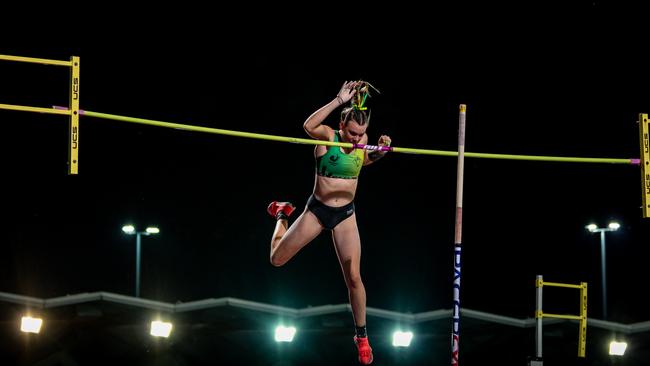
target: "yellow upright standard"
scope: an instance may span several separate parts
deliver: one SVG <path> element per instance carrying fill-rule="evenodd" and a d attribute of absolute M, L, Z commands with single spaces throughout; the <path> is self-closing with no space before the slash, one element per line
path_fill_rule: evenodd
<path fill-rule="evenodd" d="M 579 343 L 578 356 L 584 358 L 586 354 L 586 346 L 587 324 L 587 282 L 580 282 L 580 303 L 579 336 Z"/>
<path fill-rule="evenodd" d="M 80 95 L 80 58 L 77 56 L 72 56 L 70 61 L 55 60 L 39 58 L 26 57 L 6 55 L 0 55 L 1 60 L 48 65 L 63 66 L 70 67 L 70 86 L 69 109 L 57 109 L 18 105 L 0 104 L 0 109 L 53 114 L 67 115 L 70 117 L 69 124 L 69 139 L 68 162 L 68 174 L 73 175 L 78 174 L 79 123 L 79 119 L 80 111 L 79 107 Z"/>
<path fill-rule="evenodd" d="M 640 151 L 640 159 L 642 190 L 642 214 L 644 218 L 650 218 L 650 158 L 649 125 L 648 114 L 639 114 Z"/>
<path fill-rule="evenodd" d="M 79 106 L 80 68 L 80 58 L 76 56 L 71 56 L 70 99 L 69 106 L 70 110 L 69 135 L 68 168 L 68 174 L 73 175 L 78 174 L 79 123 Z"/>

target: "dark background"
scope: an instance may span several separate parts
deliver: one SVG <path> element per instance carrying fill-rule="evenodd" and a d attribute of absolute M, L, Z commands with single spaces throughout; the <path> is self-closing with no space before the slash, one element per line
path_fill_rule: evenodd
<path fill-rule="evenodd" d="M 28 35 L 14 29 L 0 48 L 2 54 L 67 60 L 72 55 L 81 56 L 81 109 L 208 127 L 305 138 L 302 124 L 309 114 L 334 98 L 344 80 L 367 79 L 382 92 L 368 100 L 373 112 L 368 134 L 373 145 L 381 133 L 391 135 L 394 147 L 457 150 L 458 104 L 468 104 L 466 151 L 514 154 L 617 158 L 639 157 L 638 114 L 650 112 L 648 52 L 638 8 L 586 1 L 569 7 L 503 6 L 380 9 L 341 8 L 331 22 L 309 17 L 307 10 L 299 16 L 236 13 L 167 9 L 164 15 L 122 12 L 114 17 L 80 17 L 69 21 L 73 28 L 46 28 Z M 122 225 L 159 226 L 161 235 L 143 238 L 141 297 L 171 302 L 228 296 L 292 307 L 347 303 L 347 294 L 328 232 L 321 235 L 283 268 L 273 268 L 267 259 L 274 222 L 264 211 L 271 200 L 290 200 L 302 210 L 314 184 L 313 147 L 129 124 L 86 117 L 81 119 L 79 176 L 66 176 L 67 121 L 64 117 L 1 110 L 4 219 L 0 225 L 0 291 L 46 298 L 82 292 L 106 291 L 124 294 L 134 293 L 135 237 L 122 234 Z M 584 225 L 619 220 L 622 229 L 607 235 L 607 260 L 609 319 L 623 323 L 645 321 L 648 304 L 639 293 L 650 276 L 647 269 L 649 221 L 641 218 L 640 168 L 623 165 L 465 159 L 465 176 L 461 306 L 514 317 L 533 317 L 536 274 L 550 282 L 589 283 L 589 317 L 601 318 L 599 236 L 586 231 Z M 356 202 L 363 251 L 362 272 L 370 306 L 405 313 L 452 307 L 453 244 L 456 182 L 456 158 L 393 153 L 361 172 Z M 1 62 L 0 103 L 46 107 L 68 104 L 68 72 L 60 67 Z M 547 289 L 544 310 L 556 313 L 578 313 L 579 297 L 575 290 Z M 332 114 L 327 122 L 334 127 L 337 117 Z"/>

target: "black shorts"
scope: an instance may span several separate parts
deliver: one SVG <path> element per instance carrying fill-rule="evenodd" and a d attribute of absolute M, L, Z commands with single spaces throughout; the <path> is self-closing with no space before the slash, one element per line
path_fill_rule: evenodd
<path fill-rule="evenodd" d="M 307 204 L 307 208 L 316 216 L 320 223 L 325 229 L 332 230 L 341 222 L 351 216 L 355 212 L 354 202 L 351 202 L 345 206 L 335 207 L 328 206 L 319 201 L 312 195 L 309 198 Z"/>

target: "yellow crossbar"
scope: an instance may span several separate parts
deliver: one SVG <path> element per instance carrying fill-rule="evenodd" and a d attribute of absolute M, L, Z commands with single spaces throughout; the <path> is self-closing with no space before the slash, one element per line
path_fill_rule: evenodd
<path fill-rule="evenodd" d="M 69 115 L 71 114 L 70 110 L 57 109 L 26 106 L 16 105 L 4 104 L 0 104 L 0 109 L 20 111 L 34 112 L 50 114 Z"/>
<path fill-rule="evenodd" d="M 68 67 L 72 66 L 72 61 L 53 60 L 49 59 L 37 58 L 17 56 L 5 55 L 0 55 L 0 60 L 15 61 L 20 62 L 35 63 L 49 65 L 64 66 L 68 66 Z"/>

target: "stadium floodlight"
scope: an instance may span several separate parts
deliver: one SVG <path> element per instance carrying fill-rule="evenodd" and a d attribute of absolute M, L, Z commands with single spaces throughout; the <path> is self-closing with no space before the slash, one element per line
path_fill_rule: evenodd
<path fill-rule="evenodd" d="M 409 331 L 405 332 L 399 331 L 395 331 L 393 334 L 393 340 L 392 345 L 396 347 L 409 347 L 413 337 L 413 333 Z"/>
<path fill-rule="evenodd" d="M 623 356 L 627 347 L 627 343 L 626 342 L 622 342 L 612 341 L 610 344 L 609 349 L 609 353 L 610 355 Z"/>
<path fill-rule="evenodd" d="M 296 328 L 292 326 L 286 327 L 281 325 L 276 327 L 275 332 L 275 341 L 278 342 L 292 342 L 296 332 Z"/>
<path fill-rule="evenodd" d="M 21 320 L 21 330 L 22 332 L 31 333 L 39 333 L 43 322 L 44 321 L 40 318 L 36 318 L 29 316 L 23 316 Z"/>
<path fill-rule="evenodd" d="M 171 322 L 165 322 L 157 320 L 158 321 L 153 321 L 152 320 L 151 325 L 150 333 L 152 336 L 168 338 L 170 334 L 173 326 Z"/>

